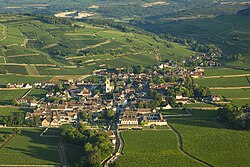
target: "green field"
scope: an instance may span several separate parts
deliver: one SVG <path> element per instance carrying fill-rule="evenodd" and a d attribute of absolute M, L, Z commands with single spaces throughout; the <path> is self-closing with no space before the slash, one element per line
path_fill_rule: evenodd
<path fill-rule="evenodd" d="M 194 115 L 192 117 L 184 118 L 173 118 L 169 119 L 171 125 L 181 134 L 183 141 L 184 146 L 184 150 L 196 157 L 214 166 L 249 166 L 250 160 L 248 156 L 250 153 L 250 133 L 245 131 L 230 130 L 222 128 L 213 121 L 216 115 L 216 111 L 197 111 L 199 110 L 190 112 Z"/>
<path fill-rule="evenodd" d="M 125 148 L 124 148 L 122 157 L 117 161 L 116 166 L 120 167 L 131 166 L 140 166 L 151 167 L 155 166 L 159 167 L 161 166 L 165 167 L 168 163 L 171 166 L 201 166 L 199 163 L 193 160 L 181 153 L 178 149 L 177 137 L 173 132 L 169 130 L 153 131 L 148 131 L 126 131 L 122 132 L 122 136 L 124 140 L 124 144 Z"/>
<path fill-rule="evenodd" d="M 38 100 L 45 97 L 45 96 L 48 92 L 48 90 L 43 89 L 39 89 L 36 88 L 32 89 L 30 93 L 25 97 L 29 98 L 33 98 L 37 100 Z"/>
<path fill-rule="evenodd" d="M 211 90 L 212 93 L 216 95 L 222 95 L 220 96 L 224 97 L 229 100 L 235 105 L 240 106 L 248 104 L 250 104 L 250 89 L 236 89 L 234 90 Z"/>
<path fill-rule="evenodd" d="M 0 84 L 4 84 L 13 83 L 11 84 L 18 83 L 32 83 L 45 81 L 49 81 L 52 77 L 35 77 L 29 76 L 13 75 L 0 75 Z"/>
<path fill-rule="evenodd" d="M 230 77 L 225 78 L 221 77 L 222 78 L 201 78 L 195 79 L 195 82 L 200 85 L 208 87 L 235 87 L 248 86 L 250 85 L 246 77 L 232 77 L 228 78 Z"/>
<path fill-rule="evenodd" d="M 211 90 L 213 94 L 215 94 L 223 96 L 227 98 L 250 98 L 250 89 L 237 89 L 233 90 Z"/>
<path fill-rule="evenodd" d="M 21 98 L 28 90 L 0 90 L 0 105 L 2 105 L 11 104 L 13 99 Z"/>
<path fill-rule="evenodd" d="M 164 115 L 175 115 L 182 114 L 186 114 L 188 113 L 183 110 L 176 110 L 170 109 L 172 110 L 160 110 L 160 112 Z"/>
<path fill-rule="evenodd" d="M 4 66 L 3 66 L 7 71 L 8 69 L 8 73 L 19 74 L 27 75 L 27 72 L 25 66 L 21 66 L 11 65 L 6 65 Z"/>
<path fill-rule="evenodd" d="M 236 69 L 228 68 L 205 68 L 205 76 L 217 76 L 232 75 L 248 74 L 250 74 L 250 71 Z"/>
<path fill-rule="evenodd" d="M 0 164 L 7 165 L 53 165 L 58 164 L 60 163 L 59 158 L 58 147 L 57 149 L 58 143 L 59 138 L 50 138 L 40 137 L 40 134 L 42 129 L 22 129 L 21 135 L 17 135 L 11 140 L 2 148 L 0 150 Z M 0 132 L 5 131 L 5 129 L 0 129 Z M 11 133 L 11 129 L 9 129 L 10 131 Z"/>

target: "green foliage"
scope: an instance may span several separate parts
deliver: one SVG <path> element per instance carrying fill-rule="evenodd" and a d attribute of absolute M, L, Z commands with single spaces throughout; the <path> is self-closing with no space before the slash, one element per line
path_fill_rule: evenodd
<path fill-rule="evenodd" d="M 71 126 L 66 127 L 63 131 L 62 134 L 66 141 L 69 143 L 83 147 L 82 152 L 83 152 L 85 156 L 74 165 L 79 166 L 100 166 L 100 162 L 107 157 L 112 153 L 112 147 L 108 136 L 103 132 L 99 131 L 87 130 L 81 125 L 78 129 Z"/>

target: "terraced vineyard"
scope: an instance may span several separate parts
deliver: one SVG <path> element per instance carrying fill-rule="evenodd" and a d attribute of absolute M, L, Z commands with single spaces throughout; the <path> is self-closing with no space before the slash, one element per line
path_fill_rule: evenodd
<path fill-rule="evenodd" d="M 0 30 L 2 33 L 0 43 L 0 64 L 11 73 L 26 75 L 81 75 L 89 73 L 95 69 L 107 68 L 126 67 L 129 65 L 138 65 L 139 63 L 146 66 L 154 64 L 161 59 L 182 59 L 190 56 L 194 53 L 181 45 L 163 40 L 159 38 L 136 33 L 132 30 L 123 32 L 113 28 L 105 26 L 95 26 L 80 22 L 76 22 L 72 25 L 60 24 L 52 24 L 46 23 L 40 18 L 25 16 L 12 16 L 2 15 L 0 18 Z"/>

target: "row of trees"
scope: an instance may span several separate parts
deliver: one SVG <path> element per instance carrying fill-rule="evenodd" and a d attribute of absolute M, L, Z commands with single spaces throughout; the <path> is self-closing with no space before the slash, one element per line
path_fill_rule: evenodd
<path fill-rule="evenodd" d="M 242 107 L 238 107 L 234 106 L 231 104 L 224 106 L 223 108 L 219 110 L 218 114 L 217 119 L 220 123 L 226 124 L 229 128 L 240 130 L 250 130 L 250 105 L 247 105 Z"/>
<path fill-rule="evenodd" d="M 25 114 L 23 113 L 15 113 L 7 117 L 4 117 L 3 122 L 5 124 L 8 126 L 20 126 L 24 124 L 25 124 Z"/>
<path fill-rule="evenodd" d="M 63 137 L 68 143 L 80 146 L 83 148 L 84 155 L 78 163 L 74 164 L 74 166 L 84 167 L 101 166 L 101 161 L 110 155 L 111 155 L 113 148 L 112 150 L 112 145 L 110 141 L 109 136 L 105 133 L 101 131 L 87 130 L 84 125 L 79 125 L 79 127 L 77 128 L 70 126 L 66 127 L 63 131 L 62 134 Z"/>

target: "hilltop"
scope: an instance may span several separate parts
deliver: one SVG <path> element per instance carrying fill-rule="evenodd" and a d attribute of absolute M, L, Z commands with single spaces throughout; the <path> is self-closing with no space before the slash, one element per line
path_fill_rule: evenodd
<path fill-rule="evenodd" d="M 17 15 L 13 16 L 3 15 L 0 18 L 0 44 L 0 63 L 2 67 L 10 73 L 29 75 L 80 75 L 88 73 L 96 69 L 124 67 L 141 64 L 147 66 L 154 64 L 161 60 L 171 59 L 176 60 L 187 58 L 194 53 L 185 47 L 178 44 L 164 40 L 155 35 L 149 35 L 131 27 L 123 27 L 119 30 L 106 25 L 95 25 L 71 20 L 52 17 L 41 17 Z"/>

